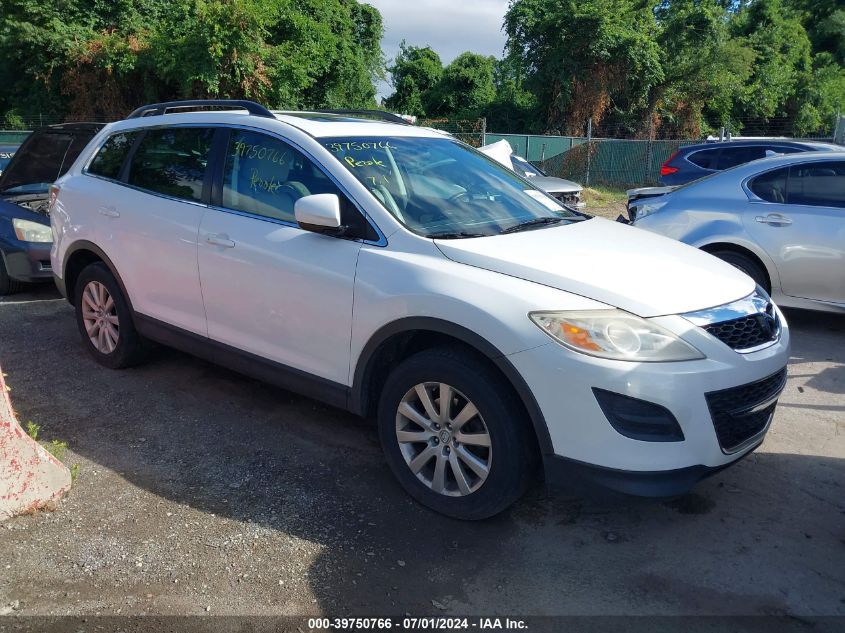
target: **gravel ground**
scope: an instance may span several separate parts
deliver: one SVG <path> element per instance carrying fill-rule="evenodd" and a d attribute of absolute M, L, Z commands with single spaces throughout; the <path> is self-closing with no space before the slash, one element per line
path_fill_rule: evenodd
<path fill-rule="evenodd" d="M 15 518 L 0 525 L 0 611 L 27 614 L 458 614 L 845 614 L 845 318 L 790 312 L 794 344 L 789 381 L 766 443 L 750 458 L 700 484 L 693 493 L 672 502 L 595 496 L 568 489 L 551 494 L 539 486 L 509 512 L 483 523 L 461 523 L 435 515 L 416 505 L 397 487 L 382 459 L 374 428 L 350 415 L 164 348 L 142 366 L 117 373 L 96 365 L 81 348 L 70 307 L 48 288 L 0 301 L 0 358 L 20 419 L 42 425 L 41 438 L 68 441 L 67 463 L 79 463 L 79 479 L 56 511 Z"/>

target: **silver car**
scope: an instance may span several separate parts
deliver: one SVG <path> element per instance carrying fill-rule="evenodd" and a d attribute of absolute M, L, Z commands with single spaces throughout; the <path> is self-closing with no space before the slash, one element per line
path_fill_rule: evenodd
<path fill-rule="evenodd" d="M 679 240 L 707 251 L 741 269 L 768 291 L 779 305 L 845 313 L 845 152 L 814 152 L 764 158 L 675 188 L 648 188 L 629 191 L 628 213 L 633 225 Z"/>

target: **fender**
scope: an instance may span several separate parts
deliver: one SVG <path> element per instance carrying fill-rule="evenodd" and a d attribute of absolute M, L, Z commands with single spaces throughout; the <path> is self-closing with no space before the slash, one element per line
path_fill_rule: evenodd
<path fill-rule="evenodd" d="M 107 267 L 116 280 L 124 297 L 128 303 L 131 311 L 134 314 L 131 298 L 118 271 L 110 259 L 101 248 L 89 241 L 85 240 L 80 240 L 75 242 L 66 250 L 63 261 L 62 270 L 66 278 L 68 263 L 73 254 L 80 251 L 89 251 L 95 254 Z M 72 306 L 74 299 L 72 289 L 67 288 L 64 279 L 54 276 L 55 281 L 58 288 Z"/>
<path fill-rule="evenodd" d="M 404 332 L 425 331 L 446 335 L 461 341 L 481 353 L 497 366 L 516 391 L 518 396 L 529 414 L 542 454 L 550 456 L 554 453 L 550 436 L 544 417 L 532 392 L 523 378 L 506 356 L 499 351 L 494 345 L 478 334 L 464 327 L 451 322 L 431 317 L 406 317 L 387 324 L 373 334 L 362 350 L 355 367 L 348 409 L 358 415 L 364 415 L 366 403 L 366 387 L 371 370 L 372 359 L 383 343 L 393 336 Z"/>

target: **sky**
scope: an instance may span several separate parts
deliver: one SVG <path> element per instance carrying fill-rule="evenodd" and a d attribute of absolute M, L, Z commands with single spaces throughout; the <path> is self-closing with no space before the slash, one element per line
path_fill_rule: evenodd
<path fill-rule="evenodd" d="M 486 55 L 502 56 L 506 38 L 502 29 L 503 19 L 508 6 L 508 0 L 361 0 L 379 9 L 382 15 L 385 31 L 382 43 L 383 50 L 389 61 L 398 53 L 400 42 L 404 39 L 409 45 L 430 46 L 439 54 L 445 66 L 460 53 L 468 50 Z M 385 82 L 378 86 L 378 98 L 389 95 L 393 88 Z"/>

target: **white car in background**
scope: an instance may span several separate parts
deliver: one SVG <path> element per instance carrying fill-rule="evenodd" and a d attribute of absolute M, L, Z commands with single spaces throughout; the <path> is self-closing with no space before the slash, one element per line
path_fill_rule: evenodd
<path fill-rule="evenodd" d="M 632 495 L 680 495 L 702 478 L 739 460 L 763 442 L 786 378 L 790 331 L 778 309 L 748 276 L 715 258 L 673 240 L 566 209 L 526 180 L 454 139 L 414 126 L 319 113 L 277 113 L 251 102 L 200 101 L 148 105 L 102 131 L 51 190 L 52 262 L 58 286 L 74 306 L 82 343 L 97 362 L 117 370 L 142 360 L 145 340 L 158 341 L 376 420 L 387 463 L 404 489 L 423 504 L 452 517 L 477 520 L 498 513 L 519 498 L 544 464 L 547 476 L 572 481 L 575 472 Z M 225 111 L 179 112 L 186 107 L 223 107 Z M 326 459 L 343 459 L 336 447 L 326 447 Z"/>
<path fill-rule="evenodd" d="M 534 186 L 550 195 L 562 203 L 572 208 L 583 208 L 586 204 L 582 199 L 583 187 L 577 183 L 561 178 L 550 176 L 524 158 L 512 153 L 512 149 L 508 141 L 503 139 L 495 143 L 483 146 L 479 150 L 523 177 L 530 179 Z"/>

